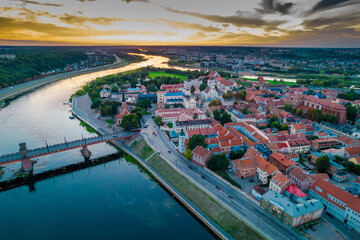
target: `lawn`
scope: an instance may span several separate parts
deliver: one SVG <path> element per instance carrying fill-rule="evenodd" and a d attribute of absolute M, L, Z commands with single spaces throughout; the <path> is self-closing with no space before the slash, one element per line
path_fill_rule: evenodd
<path fill-rule="evenodd" d="M 161 175 L 174 186 L 191 201 L 196 205 L 207 215 L 212 219 L 235 239 L 264 239 L 260 235 L 249 227 L 243 222 L 223 206 L 217 202 L 211 197 L 196 186 L 186 178 L 180 174 L 171 166 L 158 155 L 156 154 L 149 159 L 148 163 Z M 131 145 L 131 147 L 135 152 L 141 156 L 148 157 L 154 151 L 145 143 L 144 139 Z"/>
<path fill-rule="evenodd" d="M 164 72 L 149 72 L 149 78 L 153 79 L 157 77 L 162 77 L 162 76 L 174 78 L 180 78 L 181 80 L 185 80 L 189 77 L 188 76 L 179 74 L 168 73 Z"/>
<path fill-rule="evenodd" d="M 109 124 L 112 125 L 114 124 L 114 120 L 113 119 L 109 119 L 105 121 Z"/>

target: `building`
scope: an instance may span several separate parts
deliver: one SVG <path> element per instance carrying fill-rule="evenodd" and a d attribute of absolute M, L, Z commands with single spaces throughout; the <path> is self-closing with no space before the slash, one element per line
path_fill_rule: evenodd
<path fill-rule="evenodd" d="M 184 132 L 185 131 L 181 130 L 179 136 L 179 147 L 178 145 L 179 152 L 183 154 L 184 153 L 186 149 L 185 142 L 186 137 Z"/>
<path fill-rule="evenodd" d="M 123 91 L 122 98 L 122 107 L 120 113 L 116 114 L 116 124 L 119 125 L 120 125 L 122 120 L 125 115 L 127 115 L 131 114 L 129 110 L 128 111 L 126 101 L 125 96 Z"/>
<path fill-rule="evenodd" d="M 360 164 L 360 156 L 355 156 L 357 157 L 350 158 L 349 161 L 354 163 L 355 164 Z"/>
<path fill-rule="evenodd" d="M 250 147 L 247 151 L 244 156 L 240 159 L 236 159 L 232 161 L 233 169 L 237 175 L 241 178 L 245 178 L 250 177 L 255 175 L 257 171 L 257 166 L 262 162 L 266 161 L 262 156 L 260 152 L 258 152 L 254 147 Z"/>
<path fill-rule="evenodd" d="M 161 116 L 164 123 L 172 123 L 178 121 L 184 121 L 196 119 L 205 119 L 207 118 L 205 113 L 198 108 L 175 108 L 171 109 L 159 109 L 155 111 L 155 116 Z"/>
<path fill-rule="evenodd" d="M 298 138 L 300 139 L 289 140 L 287 141 L 288 149 L 288 153 L 292 154 L 293 153 L 305 153 L 309 152 L 311 146 L 309 142 L 306 138 Z"/>
<path fill-rule="evenodd" d="M 260 161 L 257 164 L 257 171 L 258 177 L 262 183 L 263 184 L 267 184 L 270 178 L 276 175 L 279 171 L 274 165 L 270 163 L 265 160 L 262 160 L 262 158 L 259 158 Z"/>
<path fill-rule="evenodd" d="M 191 153 L 192 153 L 192 161 L 196 164 L 203 167 L 206 167 L 207 163 L 207 162 L 211 157 L 213 155 L 212 152 L 206 149 L 201 146 L 198 146 L 194 148 Z"/>
<path fill-rule="evenodd" d="M 306 128 L 304 124 L 300 123 L 295 123 L 291 125 L 290 126 L 290 133 L 293 134 L 298 134 L 302 133 L 305 134 L 306 132 Z"/>
<path fill-rule="evenodd" d="M 294 167 L 291 166 L 298 166 L 298 163 L 295 162 L 286 157 L 284 154 L 275 152 L 277 153 L 270 154 L 268 161 L 279 169 L 283 174 L 287 175 L 289 171 Z"/>
<path fill-rule="evenodd" d="M 316 151 L 331 148 L 335 148 L 341 144 L 340 142 L 333 138 L 327 138 L 325 139 L 319 139 L 311 140 L 311 143 L 312 149 Z"/>
<path fill-rule="evenodd" d="M 269 190 L 274 191 L 279 193 L 283 193 L 287 187 L 291 184 L 291 181 L 284 175 L 280 172 L 279 171 L 276 175 L 271 178 L 269 186 Z"/>
<path fill-rule="evenodd" d="M 101 98 L 106 98 L 110 97 L 111 93 L 112 92 L 108 89 L 105 89 L 105 88 L 101 90 L 100 91 L 99 93 Z"/>
<path fill-rule="evenodd" d="M 332 180 L 333 179 L 338 182 L 342 182 L 347 181 L 349 180 L 351 175 L 347 172 L 343 171 L 337 171 L 339 172 L 334 172 L 332 176 Z"/>
<path fill-rule="evenodd" d="M 255 185 L 252 189 L 252 196 L 257 200 L 261 202 L 262 197 L 267 191 L 259 186 L 260 185 Z"/>
<path fill-rule="evenodd" d="M 284 194 L 284 195 L 288 197 L 291 201 L 295 201 L 300 198 L 305 199 L 307 198 L 307 195 L 303 192 L 293 183 L 292 183 L 285 189 Z"/>
<path fill-rule="evenodd" d="M 360 177 L 357 177 L 357 178 L 353 183 L 352 187 L 351 192 L 353 195 L 358 196 L 360 195 Z"/>
<path fill-rule="evenodd" d="M 301 190 L 306 190 L 310 188 L 314 181 L 310 176 L 303 172 L 303 170 L 299 167 L 297 166 L 290 171 L 288 176 L 295 185 Z"/>
<path fill-rule="evenodd" d="M 277 192 L 271 191 L 267 191 L 262 197 L 261 206 L 272 214 L 277 218 L 281 220 L 292 227 L 296 227 L 303 224 L 320 218 L 322 214 L 324 207 L 320 201 L 315 199 L 305 200 L 303 198 L 299 198 L 295 203 L 285 196 Z"/>
<path fill-rule="evenodd" d="M 321 201 L 324 205 L 326 211 L 330 213 L 336 218 L 354 228 L 355 230 L 360 231 L 360 198 L 357 197 L 343 190 L 332 184 L 321 179 L 317 179 L 311 187 L 309 193 L 309 197 L 317 199 Z"/>
<path fill-rule="evenodd" d="M 196 120 L 180 121 L 176 121 L 173 127 L 176 132 L 176 133 L 180 133 L 180 132 L 182 128 L 184 132 L 187 132 L 189 130 L 202 129 L 211 127 L 212 120 L 210 119 L 194 119 Z"/>
<path fill-rule="evenodd" d="M 350 159 L 352 158 L 360 155 L 360 147 L 348 147 L 350 148 L 345 148 L 345 152 L 344 156 L 345 158 Z"/>

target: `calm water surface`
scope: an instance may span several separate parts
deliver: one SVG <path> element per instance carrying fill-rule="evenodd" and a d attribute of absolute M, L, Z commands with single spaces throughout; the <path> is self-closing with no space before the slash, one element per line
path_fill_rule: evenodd
<path fill-rule="evenodd" d="M 39 182 L 35 184 L 36 191 L 30 193 L 28 187 L 21 187 L 0 193 L 0 239 L 146 239 L 213 239 L 212 235 L 208 232 L 185 210 L 157 184 L 135 166 L 121 159 L 109 163 Z M 62 104 L 67 102 L 72 93 L 86 83 L 98 77 L 113 74 L 151 65 L 158 67 L 167 67 L 167 58 L 155 56 L 146 56 L 147 60 L 120 68 L 97 72 L 67 79 L 51 84 L 15 100 L 8 106 L 0 111 L 0 155 L 18 151 L 18 144 L 26 141 L 28 148 L 44 146 L 46 142 L 53 144 L 64 141 L 64 137 L 69 141 L 92 135 L 79 125 L 79 120 L 69 120 L 69 106 Z M 39 158 L 34 168 L 35 173 L 73 163 L 83 160 L 78 148 L 70 151 L 55 154 Z M 88 147 L 93 154 L 94 158 L 116 152 L 114 148 L 107 144 L 101 144 Z M 4 173 L 0 180 L 6 180 L 15 177 L 20 167 L 20 163 L 9 165 L 2 169 Z"/>

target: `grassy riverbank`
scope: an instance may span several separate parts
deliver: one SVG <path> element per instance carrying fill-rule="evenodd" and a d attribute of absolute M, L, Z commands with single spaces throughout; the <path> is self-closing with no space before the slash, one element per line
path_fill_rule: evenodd
<path fill-rule="evenodd" d="M 161 175 L 174 186 L 191 201 L 196 205 L 207 215 L 235 239 L 263 239 L 260 235 L 254 231 L 227 209 L 191 182 L 185 177 L 179 173 L 158 155 L 154 154 L 147 162 Z M 141 140 L 132 144 L 131 147 L 136 153 L 144 159 L 146 159 L 152 155 L 154 151 L 151 147 L 147 145 L 145 141 Z"/>
<path fill-rule="evenodd" d="M 126 62 L 120 61 L 120 62 L 88 69 L 70 72 L 58 74 L 56 75 L 45 77 L 41 79 L 28 82 L 24 84 L 16 85 L 11 88 L 7 90 L 3 88 L 1 92 L 0 90 L 0 101 L 13 97 L 19 94 L 22 94 L 35 89 L 36 88 L 41 87 L 47 84 L 61 80 L 67 78 L 78 76 L 83 74 L 87 74 L 108 69 L 121 67 L 128 64 Z"/>

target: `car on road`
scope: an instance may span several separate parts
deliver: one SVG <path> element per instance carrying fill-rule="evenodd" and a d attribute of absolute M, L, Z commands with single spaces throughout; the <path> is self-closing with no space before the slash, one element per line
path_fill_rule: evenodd
<path fill-rule="evenodd" d="M 153 133 L 156 137 L 157 135 L 157 134 L 154 130 Z"/>
<path fill-rule="evenodd" d="M 310 234 L 310 231 L 306 228 L 301 229 L 307 234 Z"/>
<path fill-rule="evenodd" d="M 205 179 L 207 178 L 203 175 L 201 175 L 201 178 Z"/>
<path fill-rule="evenodd" d="M 330 218 L 334 218 L 334 217 L 331 213 L 327 212 L 326 211 L 326 216 L 327 214 Z"/>
<path fill-rule="evenodd" d="M 171 150 L 169 148 L 168 153 L 171 153 Z"/>
<path fill-rule="evenodd" d="M 215 187 L 219 190 L 221 190 L 221 188 L 220 187 L 216 185 Z"/>
<path fill-rule="evenodd" d="M 158 150 L 157 151 L 157 152 L 160 156 L 160 151 Z"/>
<path fill-rule="evenodd" d="M 316 228 L 313 226 L 308 227 L 313 231 L 316 231 Z"/>
<path fill-rule="evenodd" d="M 233 199 L 235 198 L 231 195 L 228 195 L 229 198 Z"/>
<path fill-rule="evenodd" d="M 347 224 L 345 222 L 344 226 L 350 231 L 353 231 L 353 228 Z"/>
<path fill-rule="evenodd" d="M 189 165 L 188 168 L 192 170 L 193 169 L 192 166 Z"/>

